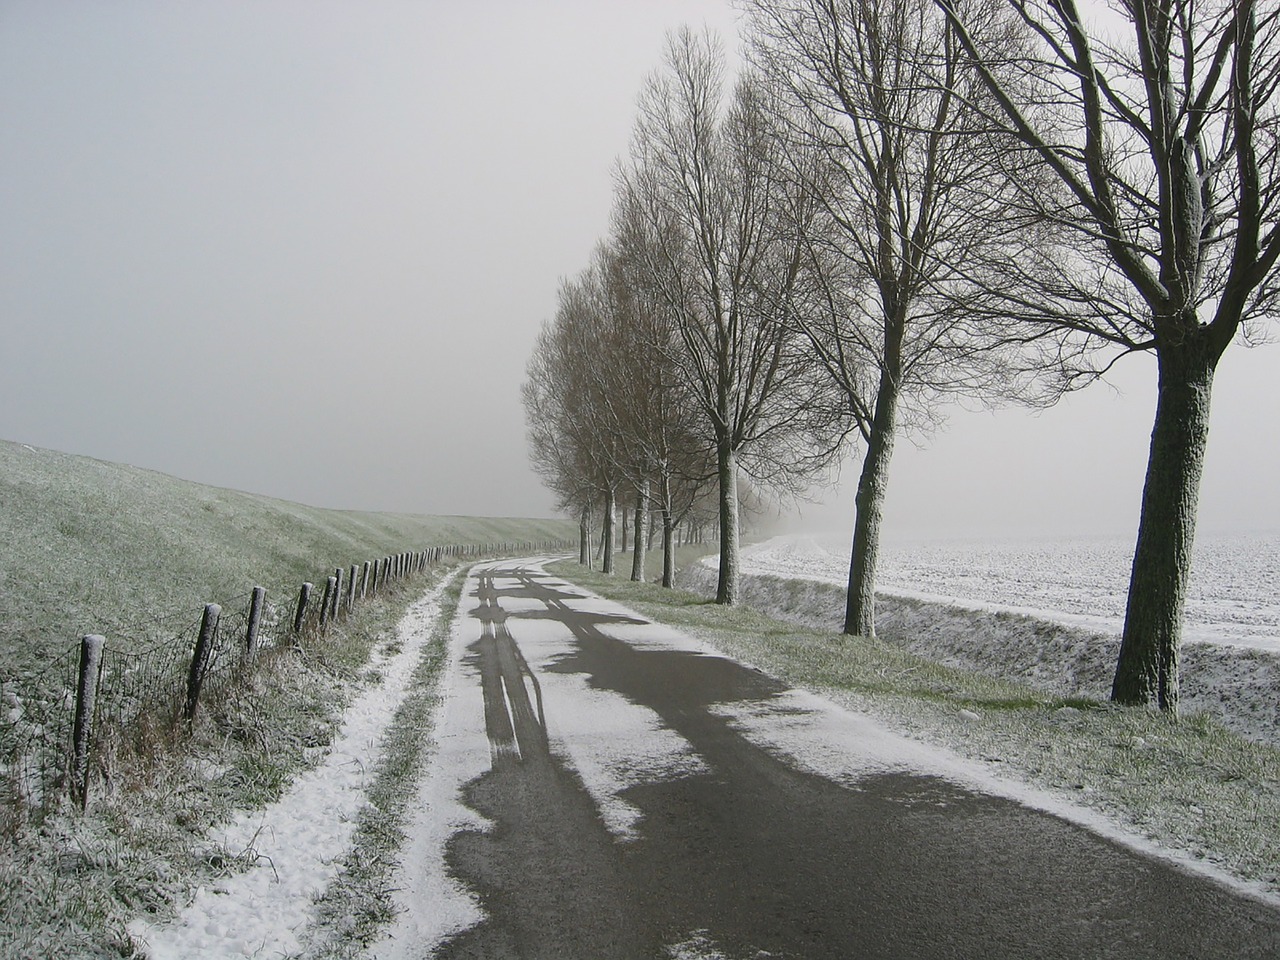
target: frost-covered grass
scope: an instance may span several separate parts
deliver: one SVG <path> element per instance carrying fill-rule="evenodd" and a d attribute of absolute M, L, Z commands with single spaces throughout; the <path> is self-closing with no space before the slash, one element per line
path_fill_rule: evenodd
<path fill-rule="evenodd" d="M 393 639 L 399 617 L 428 581 L 419 576 L 392 586 L 331 628 L 324 641 L 307 645 L 304 652 L 282 647 L 263 656 L 251 680 L 229 684 L 203 708 L 192 731 L 159 734 L 152 751 L 119 754 L 110 781 L 98 787 L 86 816 L 62 809 L 38 825 L 24 824 L 0 849 L 0 899 L 6 904 L 0 924 L 0 957 L 48 957 L 136 956 L 126 925 L 133 917 L 169 918 L 193 887 L 212 884 L 253 862 L 254 851 L 221 849 L 205 840 L 211 827 L 228 819 L 233 810 L 260 807 L 279 798 L 294 777 L 321 759 L 352 697 L 373 680 L 365 669 L 372 649 Z"/>
<path fill-rule="evenodd" d="M 203 603 L 244 595 L 256 583 L 268 588 L 268 599 L 291 603 L 304 579 L 320 583 L 333 569 L 407 550 L 448 543 L 478 543 L 575 537 L 577 526 L 566 521 L 450 517 L 329 510 L 193 483 L 147 470 L 0 441 L 0 634 L 0 681 L 23 684 L 88 633 L 100 633 L 121 649 L 156 638 L 146 635 L 155 618 L 182 612 L 197 619 Z"/>
<path fill-rule="evenodd" d="M 1280 886 L 1280 750 L 1247 741 L 1202 715 L 1176 723 L 1141 709 L 1121 709 L 1088 697 L 1059 695 L 1018 682 L 941 664 L 894 643 L 858 638 L 772 619 L 751 609 L 718 607 L 701 595 L 606 577 L 567 561 L 551 568 L 555 573 L 624 604 L 653 619 L 683 629 L 733 657 L 749 663 L 793 685 L 823 694 L 914 738 L 941 745 L 986 764 L 995 774 L 1041 787 L 1097 811 L 1165 848 L 1213 863 L 1242 880 L 1277 893 Z"/>
<path fill-rule="evenodd" d="M 696 561 L 716 552 L 719 548 L 717 543 L 710 541 L 702 544 L 688 543 L 679 545 L 675 548 L 674 567 L 678 575 L 681 570 L 687 568 Z M 654 546 L 646 551 L 644 570 L 647 583 L 661 584 L 663 566 L 663 557 L 660 532 L 654 541 Z M 627 552 L 614 553 L 614 576 L 629 581 L 633 564 L 633 544 L 629 539 Z M 602 563 L 598 548 L 598 532 L 596 538 L 596 547 L 592 559 L 592 566 L 597 572 L 601 569 Z M 581 569 L 576 563 L 577 550 L 574 550 L 574 569 Z"/>
<path fill-rule="evenodd" d="M 394 878 L 405 836 L 405 824 L 427 759 L 433 716 L 440 699 L 439 680 L 447 658 L 449 634 L 465 578 L 459 572 L 446 589 L 430 637 L 414 673 L 410 687 L 382 741 L 381 752 L 367 796 L 368 805 L 361 812 L 352 849 L 343 860 L 338 876 L 318 901 L 317 924 L 304 956 L 318 960 L 358 957 L 395 916 Z"/>

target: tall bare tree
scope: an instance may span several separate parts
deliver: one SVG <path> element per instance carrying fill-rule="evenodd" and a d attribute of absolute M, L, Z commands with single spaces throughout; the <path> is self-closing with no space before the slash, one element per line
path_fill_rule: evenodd
<path fill-rule="evenodd" d="M 794 225 L 806 246 L 809 295 L 795 300 L 794 318 L 811 342 L 817 359 L 834 381 L 865 446 L 858 486 L 844 632 L 870 636 L 875 633 L 875 577 L 884 500 L 895 439 L 905 419 L 930 420 L 939 399 L 959 393 L 987 398 L 1028 393 L 1017 371 L 1037 363 L 1012 362 L 1007 326 L 975 307 L 987 287 L 968 274 L 983 247 L 1009 247 L 1022 212 L 1005 186 L 1008 139 L 992 135 L 981 109 L 985 96 L 942 12 L 929 0 L 748 0 L 753 31 L 752 56 L 780 100 L 779 132 L 788 147 L 783 175 L 798 181 Z"/>
<path fill-rule="evenodd" d="M 527 369 L 528 375 L 522 389 L 530 457 L 533 468 L 550 490 L 557 495 L 557 508 L 578 517 L 580 537 L 579 561 L 584 566 L 591 565 L 591 512 L 595 497 L 590 481 L 589 451 L 582 447 L 573 433 L 562 431 L 557 422 L 561 413 L 554 391 L 554 378 L 551 373 L 546 352 L 539 348 L 532 354 Z"/>
<path fill-rule="evenodd" d="M 714 473 L 714 457 L 710 446 L 698 430 L 697 408 L 672 358 L 676 350 L 676 333 L 671 314 L 655 291 L 638 245 L 644 243 L 644 233 L 623 201 L 615 209 L 613 239 L 601 248 L 600 261 L 611 304 L 610 316 L 617 329 L 619 349 L 617 410 L 626 436 L 623 467 L 636 492 L 633 550 L 632 580 L 644 580 L 649 507 L 661 512 L 663 527 L 663 586 L 672 587 L 674 579 L 674 527 L 682 512 L 679 503 L 691 503 L 697 491 Z"/>
<path fill-rule="evenodd" d="M 1092 254 L 1071 263 L 1073 275 L 1062 275 L 1059 292 L 1078 307 L 1048 321 L 1124 352 L 1154 352 L 1158 367 L 1158 396 L 1113 699 L 1177 713 L 1182 619 L 1209 422 L 1211 389 L 1219 360 L 1235 338 L 1250 339 L 1275 311 L 1278 291 L 1276 265 L 1280 252 L 1280 152 L 1275 94 L 1280 74 L 1280 8 L 1250 0 L 1121 0 L 1085 18 L 1075 0 L 1007 0 L 1035 42 L 1028 57 L 1011 57 L 1010 50 L 984 40 L 980 16 L 954 0 L 938 0 L 998 106 L 990 118 L 1034 153 L 1064 188 L 1045 212 L 1084 241 Z M 1040 94 L 1030 102 L 1012 94 L 1004 77 L 1012 67 Z M 1027 204 L 1044 206 L 1042 197 L 1027 195 Z"/>
<path fill-rule="evenodd" d="M 651 501 L 663 511 L 664 585 L 674 584 L 673 529 L 711 473 L 709 444 L 697 433 L 693 407 L 669 359 L 672 328 L 646 293 L 645 276 L 630 268 L 621 243 L 600 243 L 588 268 L 561 286 L 557 315 L 543 330 L 529 363 L 524 392 L 531 458 L 547 485 L 560 495 L 560 507 L 579 513 L 583 542 L 583 563 L 590 563 L 589 522 L 592 505 L 602 501 L 602 558 L 605 572 L 612 573 L 616 558 L 613 529 L 621 497 L 635 497 L 632 580 L 644 578 L 647 514 Z M 626 552 L 627 515 L 624 511 L 622 552 Z"/>
<path fill-rule="evenodd" d="M 677 349 L 671 354 L 716 450 L 721 554 L 716 602 L 732 605 L 738 598 L 739 531 L 738 476 L 740 469 L 768 483 L 784 483 L 829 458 L 839 444 L 839 427 L 818 397 L 828 388 L 806 362 L 797 337 L 777 321 L 776 309 L 789 298 L 799 266 L 799 249 L 779 230 L 781 209 L 769 153 L 777 147 L 768 135 L 758 89 L 749 78 L 740 81 L 727 105 L 723 94 L 722 55 L 713 39 L 684 30 L 669 37 L 665 68 L 651 79 L 641 96 L 630 165 L 622 173 L 621 190 L 645 241 L 634 246 L 675 329 Z"/>
<path fill-rule="evenodd" d="M 549 487 L 560 495 L 560 506 L 579 513 L 585 531 L 591 500 L 602 501 L 603 571 L 614 572 L 613 538 L 617 491 L 624 481 L 620 454 L 625 441 L 613 408 L 610 378 L 603 373 L 615 359 L 615 349 L 605 311 L 598 271 L 591 267 L 574 280 L 562 283 L 556 317 L 542 329 L 529 362 L 523 391 L 532 462 Z"/>

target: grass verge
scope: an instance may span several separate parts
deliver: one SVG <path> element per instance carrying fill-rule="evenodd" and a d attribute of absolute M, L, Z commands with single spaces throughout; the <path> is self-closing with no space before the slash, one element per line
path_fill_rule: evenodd
<path fill-rule="evenodd" d="M 350 616 L 333 624 L 325 637 L 301 651 L 285 646 L 264 652 L 251 679 L 228 683 L 202 707 L 193 729 L 160 729 L 131 749 L 117 752 L 104 785 L 98 788 L 86 815 L 62 809 L 38 823 L 17 827 L 0 850 L 0 898 L 6 904 L 0 924 L 0 957 L 133 957 L 138 953 L 125 927 L 136 916 L 172 917 L 188 892 L 247 866 L 243 854 L 211 847 L 206 838 L 211 827 L 227 821 L 235 809 L 257 809 L 279 798 L 297 774 L 320 761 L 340 726 L 345 707 L 373 677 L 366 671 L 373 648 L 395 640 L 397 625 L 407 607 L 441 571 L 437 571 L 391 584 L 376 598 L 368 599 Z"/>
<path fill-rule="evenodd" d="M 622 603 L 649 618 L 679 628 L 792 685 L 811 690 L 868 715 L 904 735 L 943 746 L 987 766 L 997 775 L 1036 786 L 1095 810 L 1162 847 L 1211 864 L 1242 881 L 1275 894 L 1280 889 L 1280 750 L 1249 742 L 1202 716 L 1175 722 L 1145 710 L 1120 708 L 1094 699 L 1057 697 L 1026 685 L 948 667 L 881 640 L 847 637 L 772 619 L 749 609 L 718 606 L 699 595 L 605 576 L 569 561 L 550 566 L 555 574 Z"/>

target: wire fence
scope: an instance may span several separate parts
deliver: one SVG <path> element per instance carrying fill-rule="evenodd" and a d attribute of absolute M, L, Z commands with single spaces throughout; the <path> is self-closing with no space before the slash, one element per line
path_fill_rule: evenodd
<path fill-rule="evenodd" d="M 531 552 L 547 552 L 570 548 L 571 541 L 547 540 L 434 546 L 335 569 L 322 586 L 305 582 L 295 597 L 266 597 L 262 588 L 207 605 L 202 612 L 151 612 L 122 629 L 116 641 L 88 635 L 27 680 L 23 692 L 7 684 L 0 710 L 0 806 L 9 818 L 40 817 L 68 798 L 84 809 L 95 780 L 113 775 L 123 753 L 145 753 L 194 720 L 202 694 L 252 672 L 254 662 L 265 649 L 322 643 L 328 626 L 349 613 L 361 600 L 377 595 L 389 585 L 438 564 Z"/>

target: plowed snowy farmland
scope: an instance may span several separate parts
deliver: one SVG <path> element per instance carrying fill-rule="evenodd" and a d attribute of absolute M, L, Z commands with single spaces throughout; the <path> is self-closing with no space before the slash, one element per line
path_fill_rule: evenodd
<path fill-rule="evenodd" d="M 884 549 L 878 579 L 877 634 L 934 660 L 1024 682 L 1052 691 L 1106 699 L 1109 695 L 1123 621 L 1131 546 L 1120 539 L 1076 539 L 1055 541 L 942 541 L 899 544 Z M 1197 545 L 1182 650 L 1182 708 L 1187 713 L 1205 712 L 1254 742 L 1280 744 L 1280 536 L 1203 537 Z M 776 538 L 743 550 L 744 601 L 767 612 L 829 629 L 841 626 L 848 562 L 844 545 L 834 538 L 794 536 Z M 685 586 L 704 591 L 715 589 L 714 557 L 684 573 Z"/>
<path fill-rule="evenodd" d="M 1045 540 L 950 540 L 903 542 L 882 548 L 877 587 L 883 593 L 974 608 L 1007 610 L 1093 630 L 1118 633 L 1122 625 L 1133 544 L 1130 538 L 1078 538 Z M 1197 540 L 1185 616 L 1184 639 L 1262 648 L 1280 653 L 1280 535 L 1203 536 Z M 771 540 L 744 550 L 743 571 L 845 584 L 849 565 L 847 538 L 794 536 Z"/>

